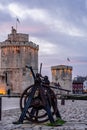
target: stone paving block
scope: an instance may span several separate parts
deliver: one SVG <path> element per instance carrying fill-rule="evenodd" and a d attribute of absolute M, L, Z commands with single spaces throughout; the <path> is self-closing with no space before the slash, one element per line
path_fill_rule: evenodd
<path fill-rule="evenodd" d="M 66 105 L 64 106 L 60 106 L 62 105 L 58 104 L 59 106 L 58 107 L 60 111 L 60 113 L 62 117 L 62 119 L 66 120 L 67 122 L 62 126 L 55 127 L 49 126 L 44 125 L 46 124 L 40 124 L 40 125 L 32 123 L 25 123 L 24 121 L 24 124 L 15 125 L 11 123 L 19 119 L 20 111 L 19 109 L 15 110 L 11 110 L 5 111 L 5 113 L 3 112 L 2 116 L 2 120 L 0 122 L 0 130 L 87 130 L 87 124 L 86 126 L 87 122 L 87 101 L 77 101 L 73 102 L 73 105 L 71 101 L 66 101 Z"/>

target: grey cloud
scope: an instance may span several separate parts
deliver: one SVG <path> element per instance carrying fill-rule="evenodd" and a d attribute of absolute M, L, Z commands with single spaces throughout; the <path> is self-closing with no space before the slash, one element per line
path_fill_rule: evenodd
<path fill-rule="evenodd" d="M 10 14 L 2 11 L 0 11 L 1 15 L 0 16 L 0 23 L 4 23 L 13 21 L 11 16 L 9 15 Z"/>
<path fill-rule="evenodd" d="M 36 21 L 28 16 L 27 17 L 26 19 L 20 19 L 20 25 L 18 26 L 24 27 L 26 33 L 30 34 L 31 37 L 36 37 L 48 42 L 56 46 L 56 49 L 53 55 L 46 54 L 42 55 L 40 53 L 40 61 L 44 62 L 44 64 L 46 64 L 49 66 L 60 64 L 60 63 L 63 64 L 67 57 L 70 57 L 74 62 L 74 60 L 81 61 L 79 60 L 87 62 L 86 61 L 87 57 L 87 50 L 86 52 L 87 44 L 87 40 L 86 36 L 87 32 L 87 26 L 86 22 L 87 18 L 86 19 L 87 13 L 87 6 L 85 2 L 86 1 L 80 0 L 14 0 L 1 0 L 0 3 L 3 5 L 7 6 L 10 4 L 15 2 L 20 8 L 20 4 L 21 5 L 27 9 L 35 9 L 33 8 L 40 9 L 45 9 L 49 15 L 49 16 L 52 21 L 57 20 L 59 20 L 64 23 L 66 28 L 63 29 L 70 28 L 74 28 L 79 29 L 78 32 L 79 34 L 81 30 L 81 32 L 86 35 L 84 36 L 70 36 L 66 31 L 66 34 L 63 32 L 55 29 L 53 25 L 47 24 L 46 25 L 47 19 L 43 22 L 44 21 L 40 21 L 36 20 Z M 12 23 L 15 19 L 16 16 L 14 17 L 11 15 L 9 10 L 5 9 L 2 11 L 0 11 L 0 25 L 2 25 L 2 23 L 6 24 L 8 22 Z M 37 30 L 33 31 L 28 28 L 34 28 Z M 60 53 L 57 52 L 57 51 L 60 47 Z M 75 63 L 74 67 L 77 68 L 74 70 L 78 69 Z M 79 64 L 79 70 L 81 66 Z M 72 65 L 74 64 L 73 62 Z M 21 13 L 20 11 L 19 13 Z M 52 25 L 52 29 L 51 27 Z M 40 44 L 42 44 L 41 42 Z"/>

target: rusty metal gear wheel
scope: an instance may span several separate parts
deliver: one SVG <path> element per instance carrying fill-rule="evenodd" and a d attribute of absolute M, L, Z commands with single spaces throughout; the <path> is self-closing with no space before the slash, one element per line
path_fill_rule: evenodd
<path fill-rule="evenodd" d="M 41 123 L 45 122 L 49 120 L 47 113 L 45 110 L 43 105 L 41 104 L 40 103 L 40 99 L 38 98 L 33 97 L 31 104 L 28 109 L 28 110 L 26 114 L 26 119 L 33 122 L 37 123 Z M 24 90 L 24 91 L 21 96 L 20 101 L 20 107 L 21 111 L 22 111 L 25 105 L 27 100 L 30 95 L 30 94 L 32 87 L 35 87 L 35 85 L 32 85 L 30 86 Z M 52 110 L 51 111 L 53 116 L 54 114 L 53 110 L 51 107 Z M 48 91 L 48 95 L 50 95 L 49 91 L 47 90 Z"/>

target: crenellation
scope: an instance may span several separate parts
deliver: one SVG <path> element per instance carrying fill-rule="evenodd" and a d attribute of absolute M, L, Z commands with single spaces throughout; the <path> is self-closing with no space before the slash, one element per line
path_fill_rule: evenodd
<path fill-rule="evenodd" d="M 12 41 L 17 42 L 15 41 L 19 42 L 17 41 L 22 42 L 28 42 L 29 41 L 28 37 L 29 39 L 29 35 L 27 34 L 17 33 L 17 30 L 12 27 L 11 34 L 8 35 L 8 37 L 7 41 L 14 42 Z"/>
<path fill-rule="evenodd" d="M 24 34 L 18 33 L 14 35 L 13 34 L 9 34 L 8 37 L 8 39 L 6 40 L 13 42 L 11 41 L 17 42 L 15 41 L 24 42 L 28 42 L 28 34 Z"/>
<path fill-rule="evenodd" d="M 26 46 L 27 47 L 28 46 L 32 48 L 34 48 L 38 50 L 39 49 L 39 45 L 34 44 L 36 43 L 30 42 L 20 42 L 22 43 L 18 42 L 9 42 L 8 41 L 0 43 L 0 47 L 3 47 L 10 46 L 8 47 L 13 46 Z"/>

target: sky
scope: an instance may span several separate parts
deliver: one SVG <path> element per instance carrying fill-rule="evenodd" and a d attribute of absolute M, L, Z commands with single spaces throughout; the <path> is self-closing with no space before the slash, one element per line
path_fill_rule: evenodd
<path fill-rule="evenodd" d="M 6 40 L 7 36 L 11 31 L 11 27 L 14 26 L 15 29 L 16 27 L 16 19 L 18 18 L 20 22 L 17 23 L 17 32 L 20 33 L 24 33 L 29 34 L 29 41 L 31 41 L 39 45 L 39 66 L 41 62 L 43 65 L 42 71 L 43 75 L 48 75 L 51 79 L 50 74 L 51 76 L 51 66 L 62 65 L 68 65 L 73 67 L 73 69 L 72 73 L 73 77 L 80 76 L 87 76 L 87 0 L 0 0 L 0 42 Z M 69 60 L 66 59 L 68 58 Z"/>

